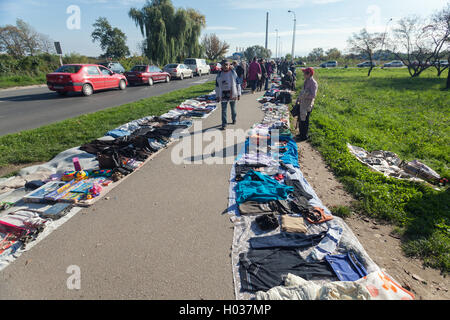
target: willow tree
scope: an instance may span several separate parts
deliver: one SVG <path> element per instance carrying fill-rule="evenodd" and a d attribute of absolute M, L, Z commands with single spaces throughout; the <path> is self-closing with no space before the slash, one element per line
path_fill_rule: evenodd
<path fill-rule="evenodd" d="M 193 9 L 174 8 L 172 4 L 171 0 L 151 0 L 146 3 L 142 9 L 131 8 L 129 12 L 129 16 L 136 24 L 140 29 L 141 33 L 145 38 L 145 44 L 144 51 L 146 56 L 152 61 L 160 65 L 182 60 L 187 57 L 198 57 L 202 54 L 199 39 L 202 29 L 206 24 L 205 16 Z"/>

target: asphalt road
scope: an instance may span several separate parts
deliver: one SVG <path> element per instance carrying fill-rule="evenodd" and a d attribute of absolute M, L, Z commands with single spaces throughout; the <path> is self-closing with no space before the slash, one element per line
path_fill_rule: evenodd
<path fill-rule="evenodd" d="M 105 91 L 99 91 L 88 97 L 84 97 L 79 93 L 73 93 L 66 97 L 62 97 L 44 87 L 20 89 L 0 91 L 0 136 L 25 130 L 32 129 L 73 117 L 117 106 L 153 96 L 156 96 L 176 90 L 207 82 L 215 79 L 215 75 L 195 77 L 193 79 L 173 80 L 169 83 L 155 83 L 152 87 L 145 85 L 128 87 L 123 91 L 116 89 Z"/>

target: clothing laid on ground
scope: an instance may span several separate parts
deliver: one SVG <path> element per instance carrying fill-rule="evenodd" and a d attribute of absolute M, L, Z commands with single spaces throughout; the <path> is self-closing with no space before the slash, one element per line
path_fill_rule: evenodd
<path fill-rule="evenodd" d="M 242 181 L 238 182 L 236 189 L 236 202 L 240 204 L 247 201 L 267 202 L 273 200 L 286 200 L 290 192 L 292 192 L 294 188 L 280 183 L 276 180 L 258 172 L 252 170 L 245 175 Z"/>
<path fill-rule="evenodd" d="M 326 283 L 322 285 L 313 281 L 309 281 L 293 274 L 286 275 L 284 286 L 277 286 L 265 292 L 260 291 L 256 293 L 257 300 L 414 300 L 414 295 L 400 286 L 400 285 L 382 271 L 373 272 L 362 278 L 354 282 L 346 281 L 338 281 Z"/>
<path fill-rule="evenodd" d="M 241 215 L 260 214 L 272 213 L 277 214 L 285 214 L 291 212 L 288 203 L 284 200 L 274 200 L 276 201 L 271 201 L 263 203 L 258 202 L 254 201 L 247 201 L 239 205 L 239 211 Z"/>
<path fill-rule="evenodd" d="M 277 216 L 276 216 L 272 213 L 268 214 L 266 214 L 258 216 L 255 220 L 256 225 L 263 231 L 270 231 L 274 230 L 279 227 L 279 222 Z"/>
<path fill-rule="evenodd" d="M 340 255 L 326 255 L 325 259 L 341 281 L 354 281 L 358 280 L 363 277 L 367 276 L 367 271 L 361 263 L 357 258 L 353 252 L 347 252 L 346 254 Z"/>
<path fill-rule="evenodd" d="M 301 233 L 292 233 L 282 232 L 277 234 L 268 236 L 254 237 L 249 239 L 250 248 L 257 249 L 280 248 L 302 248 L 311 247 L 316 245 L 326 236 L 326 232 L 308 235 Z"/>
<path fill-rule="evenodd" d="M 306 233 L 308 229 L 307 228 L 302 217 L 295 217 L 288 215 L 283 215 L 281 218 L 281 222 L 282 230 L 286 232 L 295 233 Z"/>
<path fill-rule="evenodd" d="M 335 225 L 330 226 L 326 233 L 325 237 L 321 240 L 319 244 L 315 247 L 308 257 L 308 260 L 322 260 L 329 254 L 335 251 L 339 243 L 342 236 L 343 230 L 339 225 L 335 224 Z"/>
<path fill-rule="evenodd" d="M 308 281 L 298 276 L 289 273 L 286 278 L 283 286 L 278 286 L 271 289 L 266 292 L 260 291 L 256 293 L 256 299 L 259 300 L 370 300 L 371 296 L 369 291 L 363 284 L 352 282 L 344 282 L 338 281 L 326 283 L 322 285 L 312 281 Z"/>
<path fill-rule="evenodd" d="M 261 249 L 257 250 L 251 249 L 247 252 L 240 254 L 239 261 L 239 270 L 241 281 L 241 289 L 244 291 L 256 292 L 261 290 L 266 291 L 283 283 L 283 276 L 290 273 L 301 277 L 308 280 L 327 280 L 334 281 L 338 279 L 327 262 L 307 262 L 301 258 L 296 249 L 286 249 L 278 248 L 276 249 Z"/>
<path fill-rule="evenodd" d="M 302 185 L 299 180 L 296 180 L 286 179 L 285 182 L 286 185 L 294 188 L 294 190 L 292 194 L 294 198 L 299 198 L 303 197 L 309 200 L 313 198 L 309 193 L 305 191 L 303 186 Z"/>

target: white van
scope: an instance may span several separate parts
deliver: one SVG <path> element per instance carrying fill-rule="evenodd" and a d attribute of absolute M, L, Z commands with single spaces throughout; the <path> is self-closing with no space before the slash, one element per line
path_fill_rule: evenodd
<path fill-rule="evenodd" d="M 210 66 L 207 64 L 205 59 L 189 58 L 188 58 L 184 60 L 184 64 L 193 71 L 194 74 L 200 76 L 204 74 L 210 74 Z"/>

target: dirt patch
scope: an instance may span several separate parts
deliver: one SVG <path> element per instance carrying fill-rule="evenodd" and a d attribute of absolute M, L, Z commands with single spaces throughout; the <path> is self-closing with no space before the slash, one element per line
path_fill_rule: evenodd
<path fill-rule="evenodd" d="M 357 237 L 373 261 L 401 284 L 405 288 L 414 293 L 417 300 L 450 300 L 450 283 L 449 279 L 441 275 L 439 270 L 424 268 L 421 260 L 406 257 L 401 248 L 401 241 L 392 232 L 395 227 L 385 222 L 376 220 L 355 213 L 344 219 Z M 299 161 L 303 174 L 321 200 L 327 207 L 340 206 L 351 206 L 355 199 L 344 190 L 343 186 L 335 177 L 318 152 L 308 142 L 302 142 L 297 144 L 299 149 Z"/>

